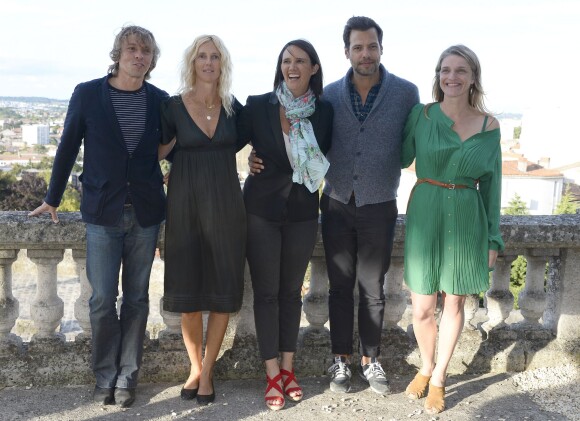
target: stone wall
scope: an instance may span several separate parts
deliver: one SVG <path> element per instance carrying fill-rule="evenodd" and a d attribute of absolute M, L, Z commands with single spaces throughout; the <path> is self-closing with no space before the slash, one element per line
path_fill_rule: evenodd
<path fill-rule="evenodd" d="M 517 371 L 561 364 L 566 361 L 580 363 L 580 225 L 580 215 L 503 217 L 501 227 L 507 250 L 499 258 L 483 309 L 478 308 L 478 297 L 468 296 L 465 328 L 450 367 L 450 373 L 471 373 Z M 0 212 L 0 385 L 76 384 L 94 382 L 90 366 L 90 328 L 87 303 L 90 293 L 85 271 L 85 230 L 78 213 L 60 213 L 60 223 L 54 225 L 48 217 L 28 218 L 25 212 Z M 403 261 L 404 219 L 401 215 L 397 228 L 392 262 L 385 286 L 386 306 L 381 361 L 388 373 L 412 373 L 421 362 L 409 319 L 408 296 L 402 281 Z M 304 299 L 304 311 L 295 368 L 302 375 L 324 375 L 331 362 L 327 304 L 328 282 L 320 237 L 311 260 L 309 287 Z M 251 282 L 246 271 L 244 299 L 242 309 L 232 317 L 216 368 L 216 375 L 221 378 L 264 377 L 257 349 L 253 321 Z M 179 315 L 163 312 L 151 315 L 163 321 L 163 329 L 154 337 L 146 340 L 141 380 L 146 382 L 173 381 L 187 377 L 189 364 L 181 339 Z M 72 250 L 72 258 L 77 266 L 80 295 L 74 303 L 74 316 L 82 331 L 69 341 L 57 330 L 63 319 L 64 301 L 57 293 L 57 267 L 66 250 Z M 19 303 L 12 291 L 12 267 L 21 249 L 36 267 L 36 293 L 31 302 Z M 525 255 L 529 264 L 526 285 L 519 297 L 520 313 L 513 312 L 513 297 L 508 287 L 511 263 L 519 255 Z M 23 306 L 28 306 L 35 334 L 28 341 L 13 332 Z M 159 246 L 162 258 L 164 239 L 161 229 Z"/>

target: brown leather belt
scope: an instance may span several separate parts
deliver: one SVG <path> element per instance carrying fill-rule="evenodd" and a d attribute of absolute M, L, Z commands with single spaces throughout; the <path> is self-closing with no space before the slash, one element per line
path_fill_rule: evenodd
<path fill-rule="evenodd" d="M 479 184 L 479 179 L 475 180 L 473 186 L 471 186 L 464 184 L 445 183 L 433 179 L 427 178 L 419 178 L 411 191 L 408 202 L 407 207 L 408 208 L 414 193 L 416 187 L 421 184 L 426 183 L 430 184 L 451 190 L 460 189 L 472 188 L 478 190 Z"/>
<path fill-rule="evenodd" d="M 444 183 L 439 181 L 428 178 L 422 178 L 417 180 L 415 187 L 420 184 L 427 183 L 434 185 L 452 190 L 457 189 L 461 189 L 470 188 L 470 186 L 463 184 Z M 476 188 L 477 184 L 478 184 L 478 180 L 476 180 L 475 185 L 471 188 Z"/>

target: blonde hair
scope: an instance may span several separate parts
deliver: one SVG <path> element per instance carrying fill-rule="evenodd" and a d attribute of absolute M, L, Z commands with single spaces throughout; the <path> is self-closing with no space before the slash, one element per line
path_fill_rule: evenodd
<path fill-rule="evenodd" d="M 470 86 L 468 101 L 470 106 L 484 114 L 491 114 L 485 105 L 484 100 L 485 95 L 481 81 L 481 67 L 477 55 L 470 49 L 463 45 L 454 45 L 443 51 L 436 66 L 432 92 L 433 98 L 436 102 L 442 102 L 444 98 L 444 93 L 440 86 L 440 73 L 442 65 L 442 61 L 447 57 L 451 55 L 455 55 L 464 58 L 470 67 L 473 74 L 474 83 Z"/>
<path fill-rule="evenodd" d="M 195 38 L 192 44 L 186 49 L 181 67 L 181 82 L 177 93 L 183 94 L 193 90 L 196 84 L 196 73 L 194 67 L 194 62 L 202 45 L 208 42 L 213 42 L 220 55 L 220 76 L 218 82 L 218 92 L 225 110 L 228 117 L 234 114 L 233 107 L 233 96 L 230 92 L 232 83 L 232 63 L 230 55 L 222 40 L 218 37 L 214 35 L 202 35 Z"/>

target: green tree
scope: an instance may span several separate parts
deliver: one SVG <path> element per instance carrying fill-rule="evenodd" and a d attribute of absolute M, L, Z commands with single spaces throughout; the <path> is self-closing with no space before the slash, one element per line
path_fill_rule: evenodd
<path fill-rule="evenodd" d="M 514 297 L 514 308 L 519 309 L 518 297 L 520 292 L 522 291 L 525 285 L 525 279 L 527 271 L 527 261 L 524 256 L 518 256 L 514 261 L 511 266 L 510 279 L 510 286 L 509 288 L 512 293 Z"/>
<path fill-rule="evenodd" d="M 504 215 L 529 215 L 529 211 L 525 203 L 517 193 L 513 197 L 508 204 L 508 207 L 504 211 Z"/>
<path fill-rule="evenodd" d="M 34 164 L 32 165 L 35 169 L 44 170 L 52 170 L 54 159 L 53 157 L 45 156 L 44 156 L 38 164 Z"/>
<path fill-rule="evenodd" d="M 33 147 L 34 152 L 41 154 L 45 154 L 47 151 L 47 147 L 43 145 L 37 144 Z"/>
<path fill-rule="evenodd" d="M 514 127 L 513 137 L 514 141 L 516 139 L 520 139 L 521 133 L 521 131 L 522 127 L 520 126 L 516 126 L 518 127 Z"/>
<path fill-rule="evenodd" d="M 578 208 L 578 204 L 575 202 L 570 190 L 570 184 L 567 184 L 565 190 L 564 195 L 563 195 L 554 212 L 554 214 L 575 214 Z"/>
<path fill-rule="evenodd" d="M 21 180 L 12 183 L 7 194 L 0 203 L 0 209 L 7 211 L 14 211 L 31 210 L 35 208 L 41 203 L 46 193 L 47 185 L 44 179 L 33 174 L 23 173 Z"/>
<path fill-rule="evenodd" d="M 518 256 L 512 264 L 510 275 L 510 290 L 514 296 L 514 308 L 518 309 L 518 295 L 525 285 L 525 279 L 527 267 L 527 260 L 522 256 Z M 516 193 L 509 203 L 507 208 L 503 210 L 505 215 L 529 215 L 529 211 L 525 203 L 517 193 Z"/>
<path fill-rule="evenodd" d="M 27 168 L 27 167 L 20 164 L 14 164 L 11 169 L 8 173 L 8 174 L 16 179 L 16 177 L 19 177 L 23 170 Z"/>
<path fill-rule="evenodd" d="M 5 199 L 12 191 L 12 185 L 16 182 L 16 178 L 11 174 L 0 170 L 0 203 L 2 203 Z"/>
<path fill-rule="evenodd" d="M 69 184 L 66 189 L 58 209 L 60 211 L 69 212 L 80 211 L 80 202 L 81 198 L 79 192 L 75 189 Z"/>

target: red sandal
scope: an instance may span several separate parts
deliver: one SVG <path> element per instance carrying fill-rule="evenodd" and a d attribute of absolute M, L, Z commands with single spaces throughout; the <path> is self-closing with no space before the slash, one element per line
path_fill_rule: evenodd
<path fill-rule="evenodd" d="M 284 393 L 281 388 L 279 383 L 282 378 L 282 374 L 280 373 L 273 378 L 270 378 L 267 374 L 267 387 L 265 393 L 265 401 L 266 405 L 269 409 L 274 411 L 282 409 L 285 405 Z M 282 396 L 267 396 L 271 389 L 277 390 Z"/>
<path fill-rule="evenodd" d="M 284 387 L 284 392 L 289 398 L 295 402 L 299 402 L 303 398 L 303 394 L 302 389 L 298 384 L 296 377 L 293 369 L 291 373 L 290 371 L 284 369 L 280 369 L 280 373 L 284 376 L 286 376 L 286 381 L 285 379 L 283 383 Z M 294 381 L 298 386 L 296 387 L 292 387 L 288 388 L 288 385 Z M 291 393 L 293 392 L 299 392 L 292 396 Z"/>

